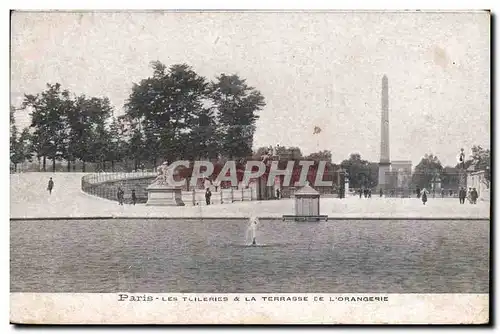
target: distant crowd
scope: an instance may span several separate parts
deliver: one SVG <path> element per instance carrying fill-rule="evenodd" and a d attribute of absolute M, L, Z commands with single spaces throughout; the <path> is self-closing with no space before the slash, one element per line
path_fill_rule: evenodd
<path fill-rule="evenodd" d="M 470 187 L 467 191 L 463 186 L 458 192 L 459 204 L 465 204 L 466 200 L 471 204 L 477 204 L 478 197 L 478 192 L 476 188 Z M 426 188 L 421 189 L 417 187 L 415 192 L 418 199 L 421 199 L 424 205 L 427 201 L 429 196 L 429 192 Z M 372 190 L 369 188 L 360 188 L 356 190 L 360 198 L 372 198 Z M 440 194 L 441 198 L 450 197 L 456 196 L 453 190 L 449 190 L 441 189 Z M 396 197 L 396 190 L 389 190 L 385 195 L 388 197 Z M 379 191 L 379 196 L 383 198 L 384 194 L 382 187 Z M 432 193 L 432 197 L 435 198 L 437 193 L 433 189 Z M 410 195 L 405 196 L 410 198 Z"/>
<path fill-rule="evenodd" d="M 464 205 L 467 199 L 470 204 L 477 204 L 478 197 L 478 192 L 476 188 L 471 187 L 467 190 L 463 187 L 461 187 L 458 193 L 459 203 Z M 417 186 L 416 191 L 416 197 L 422 200 L 423 204 L 425 205 L 428 199 L 428 192 L 425 188 L 421 189 Z M 369 188 L 358 188 L 359 199 L 363 197 L 367 198 L 371 198 L 372 194 L 372 190 Z M 120 187 L 118 187 L 117 192 L 118 205 L 124 205 L 125 191 Z M 205 196 L 206 204 L 210 206 L 212 194 L 209 188 L 206 188 Z M 137 196 L 134 188 L 131 191 L 131 204 L 136 206 L 137 200 Z M 447 195 L 453 198 L 454 193 L 451 189 L 447 193 L 443 188 L 440 193 L 442 199 Z M 48 182 L 47 189 L 50 195 L 54 187 L 54 182 L 51 176 Z M 279 199 L 283 196 L 278 188 L 276 191 L 276 199 Z M 395 197 L 395 191 L 391 189 L 389 197 Z M 383 198 L 384 194 L 382 187 L 379 192 L 379 196 Z M 435 197 L 435 192 L 433 189 L 432 195 Z"/>

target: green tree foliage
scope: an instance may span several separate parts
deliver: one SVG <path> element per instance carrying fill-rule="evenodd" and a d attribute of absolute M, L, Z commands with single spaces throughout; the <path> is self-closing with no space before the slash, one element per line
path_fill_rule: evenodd
<path fill-rule="evenodd" d="M 207 159 L 250 158 L 258 111 L 265 105 L 261 94 L 236 75 L 228 76 L 223 74 L 210 83 L 186 64 L 178 64 L 168 67 L 158 61 L 151 63 L 153 74 L 134 85 L 125 106 L 125 115 L 115 118 L 108 98 L 77 96 L 62 88 L 60 84 L 47 84 L 46 89 L 36 95 L 25 95 L 23 105 L 30 113 L 32 134 L 29 144 L 46 171 L 46 158 L 52 160 L 54 172 L 56 168 L 56 161 L 66 161 L 68 171 L 80 161 L 84 172 L 87 162 L 97 164 L 99 170 L 115 169 L 116 162 L 134 162 L 135 169 L 142 168 L 146 163 L 156 166 L 165 160 L 186 159 Z M 17 148 L 18 130 L 14 125 L 11 137 L 11 149 Z"/>
<path fill-rule="evenodd" d="M 36 95 L 25 95 L 22 107 L 30 109 L 31 121 L 31 126 L 33 130 L 32 147 L 38 158 L 43 160 L 43 170 L 46 171 L 46 158 L 51 158 L 54 172 L 56 167 L 56 161 L 63 159 L 67 161 L 69 172 L 71 163 L 78 159 L 83 162 L 83 171 L 85 171 L 85 162 L 101 162 L 108 159 L 107 133 L 105 127 L 106 122 L 112 113 L 112 109 L 109 99 L 103 98 L 81 96 L 77 97 L 72 96 L 68 90 L 62 90 L 60 83 L 48 84 L 46 90 Z"/>
<path fill-rule="evenodd" d="M 126 152 L 128 158 L 134 161 L 134 170 L 140 169 L 142 161 L 147 160 L 147 158 L 145 155 L 145 144 L 142 133 L 137 127 L 132 132 L 128 145 Z"/>
<path fill-rule="evenodd" d="M 236 75 L 228 75 L 222 74 L 216 78 L 216 80 L 210 87 L 212 103 L 216 109 L 217 113 L 216 117 L 219 130 L 217 134 L 219 138 L 221 154 L 231 159 L 240 158 L 244 158 L 252 155 L 253 136 L 255 131 L 255 123 L 258 118 L 257 112 L 265 106 L 264 98 L 259 91 L 247 85 L 245 80 L 240 78 Z"/>
<path fill-rule="evenodd" d="M 332 156 L 331 151 L 327 150 L 322 150 L 324 151 L 315 152 L 305 157 L 305 160 L 311 160 L 316 162 L 323 161 L 330 163 L 332 162 Z"/>
<path fill-rule="evenodd" d="M 477 171 L 486 171 L 485 176 L 488 181 L 490 181 L 491 175 L 490 177 L 491 169 L 491 155 L 489 149 L 485 149 L 478 145 L 474 145 L 471 150 L 471 155 L 465 162 L 465 168 L 473 167 Z"/>
<path fill-rule="evenodd" d="M 360 153 L 352 153 L 348 159 L 342 161 L 340 166 L 348 172 L 349 183 L 351 188 L 374 187 L 378 184 L 378 164 L 369 162 L 362 159 Z"/>
<path fill-rule="evenodd" d="M 414 172 L 412 176 L 412 185 L 416 187 L 431 189 L 433 180 L 440 178 L 442 174 L 443 167 L 437 156 L 430 154 L 426 154 L 421 160 L 419 164 L 415 168 Z"/>
<path fill-rule="evenodd" d="M 441 187 L 445 189 L 449 189 L 456 190 L 459 184 L 460 180 L 460 176 L 458 168 L 450 167 L 451 166 L 447 166 L 442 169 L 440 177 L 441 181 Z"/>
<path fill-rule="evenodd" d="M 303 154 L 300 149 L 299 147 L 291 147 L 279 146 L 276 150 L 275 154 L 279 156 L 280 161 L 299 160 L 304 158 Z"/>
<path fill-rule="evenodd" d="M 17 165 L 27 160 L 32 161 L 31 144 L 31 137 L 28 129 L 26 128 L 19 134 L 15 121 L 14 113 L 15 109 L 11 105 L 10 110 L 10 160 L 14 168 L 14 172 L 17 172 Z"/>
<path fill-rule="evenodd" d="M 107 146 L 107 155 L 106 160 L 111 161 L 111 169 L 114 173 L 115 169 L 115 162 L 124 160 L 126 156 L 127 145 L 124 139 L 124 133 L 125 131 L 123 126 L 117 118 L 113 117 L 108 127 L 107 133 L 108 137 Z"/>
<path fill-rule="evenodd" d="M 148 159 L 156 166 L 156 160 L 165 158 L 170 161 L 181 158 L 192 159 L 206 155 L 200 151 L 206 152 L 213 135 L 210 130 L 214 131 L 213 122 L 209 119 L 213 116 L 204 105 L 208 91 L 208 84 L 205 79 L 197 74 L 187 64 L 173 65 L 168 68 L 160 62 L 152 62 L 153 76 L 143 80 L 138 84 L 134 84 L 132 91 L 125 106 L 127 117 L 141 125 L 140 131 Z M 138 147 L 138 132 L 134 136 L 135 144 L 130 147 L 131 151 Z M 130 154 L 139 156 L 140 152 L 134 151 Z"/>
<path fill-rule="evenodd" d="M 46 158 L 52 159 L 53 165 L 53 171 L 55 171 L 56 160 L 61 159 L 64 155 L 67 143 L 67 130 L 65 126 L 68 113 L 72 107 L 72 102 L 70 96 L 69 91 L 61 89 L 61 85 L 58 83 L 54 84 L 47 84 L 46 90 L 39 94 L 35 95 L 25 95 L 23 103 L 23 107 L 31 109 L 31 126 L 34 130 L 33 136 L 34 148 L 36 154 L 43 159 L 43 170 L 46 171 Z"/>

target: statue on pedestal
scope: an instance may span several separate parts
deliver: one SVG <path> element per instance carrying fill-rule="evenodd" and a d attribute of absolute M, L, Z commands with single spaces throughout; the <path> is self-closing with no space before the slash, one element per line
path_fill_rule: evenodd
<path fill-rule="evenodd" d="M 151 206 L 157 205 L 158 206 L 183 206 L 185 205 L 182 199 L 182 189 L 172 184 L 174 173 L 174 166 L 170 166 L 167 160 L 157 168 L 157 176 L 153 182 L 146 190 L 148 194 L 148 200 L 146 205 Z"/>
<path fill-rule="evenodd" d="M 165 161 L 163 164 L 157 167 L 157 176 L 154 181 L 152 185 L 155 186 L 170 186 L 170 182 L 173 178 L 173 171 L 171 166 L 170 168 L 168 161 Z"/>

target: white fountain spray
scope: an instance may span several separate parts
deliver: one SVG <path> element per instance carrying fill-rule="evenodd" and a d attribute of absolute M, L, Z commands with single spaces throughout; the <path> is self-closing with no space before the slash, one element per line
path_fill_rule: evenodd
<path fill-rule="evenodd" d="M 249 218 L 249 224 L 247 232 L 247 235 L 250 235 L 252 241 L 251 242 L 252 246 L 256 246 L 257 227 L 259 221 L 257 217 L 252 216 L 252 217 Z"/>

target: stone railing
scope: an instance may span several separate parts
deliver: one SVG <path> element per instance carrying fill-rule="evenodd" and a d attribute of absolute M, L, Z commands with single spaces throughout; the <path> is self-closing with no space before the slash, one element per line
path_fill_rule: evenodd
<path fill-rule="evenodd" d="M 118 187 L 122 188 L 124 192 L 125 203 L 130 203 L 132 190 L 135 190 L 138 203 L 147 203 L 147 193 L 146 189 L 155 179 L 157 174 L 149 172 L 138 172 L 136 173 L 99 173 L 86 175 L 82 177 L 81 183 L 82 191 L 88 194 L 110 200 L 117 201 L 117 193 Z M 245 201 L 257 200 L 257 196 L 255 188 L 237 188 L 224 189 L 216 191 L 212 190 L 211 204 L 224 204 Z M 205 189 L 194 189 L 196 190 L 182 191 L 182 200 L 187 205 L 206 205 L 205 193 Z"/>

